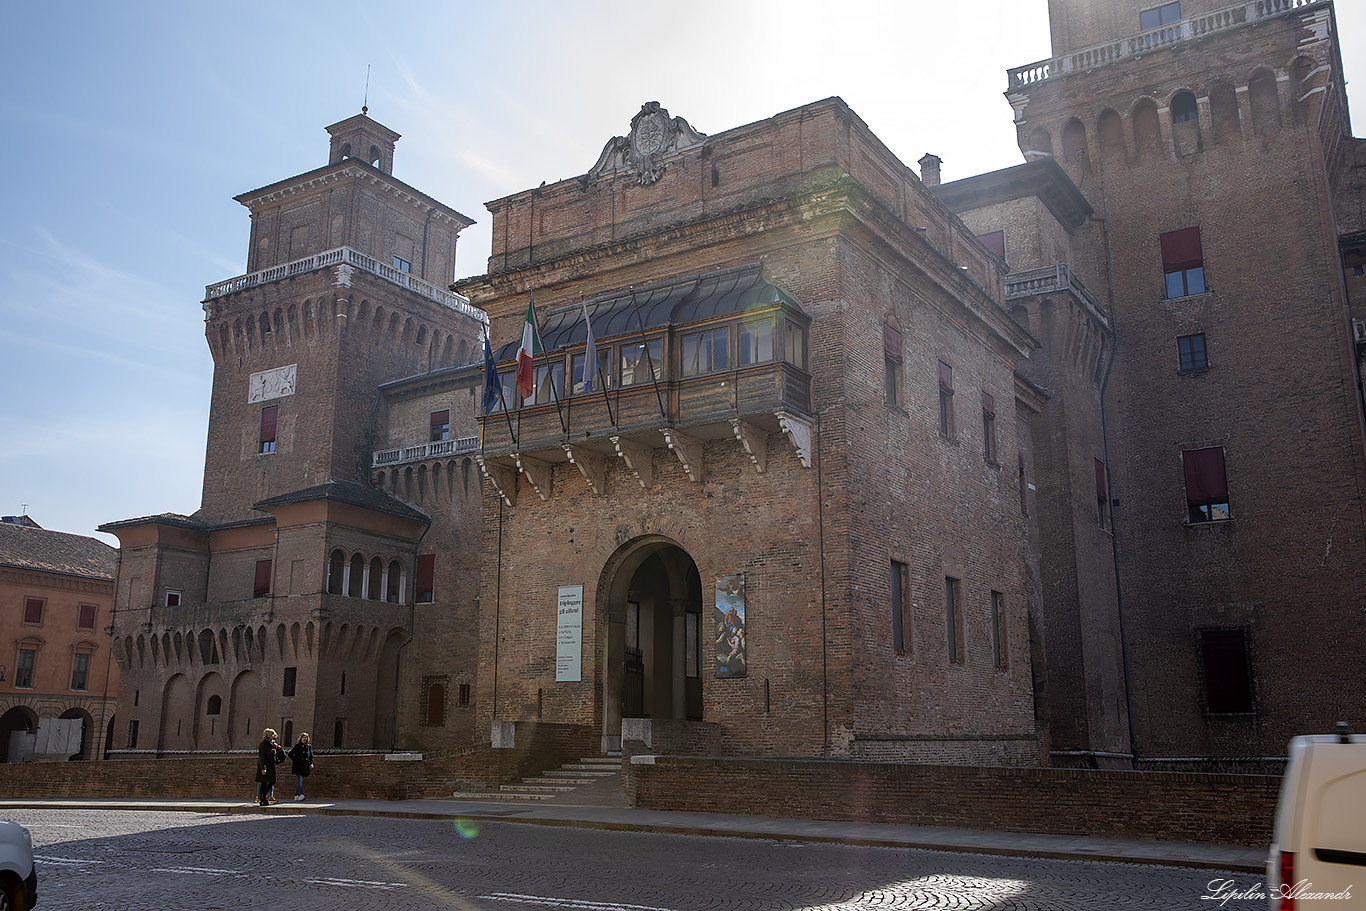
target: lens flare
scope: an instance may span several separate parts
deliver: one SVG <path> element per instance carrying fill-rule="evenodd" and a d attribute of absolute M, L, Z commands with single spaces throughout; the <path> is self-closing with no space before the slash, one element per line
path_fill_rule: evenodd
<path fill-rule="evenodd" d="M 459 837 L 465 840 L 472 840 L 480 833 L 476 823 L 470 820 L 456 818 L 453 822 L 453 828 Z"/>

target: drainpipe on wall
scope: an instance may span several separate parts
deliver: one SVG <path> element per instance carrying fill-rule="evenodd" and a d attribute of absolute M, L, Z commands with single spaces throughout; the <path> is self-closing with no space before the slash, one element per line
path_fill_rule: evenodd
<path fill-rule="evenodd" d="M 1107 300 L 1112 333 L 1114 339 L 1100 391 L 1100 408 L 1103 449 L 1105 456 L 1106 487 L 1110 502 L 1112 557 L 1115 584 L 1117 617 L 1119 626 L 1121 660 L 1125 693 L 1125 706 L 1131 763 L 1136 766 L 1138 760 L 1134 730 L 1130 668 L 1127 653 L 1127 639 L 1124 622 L 1122 589 L 1118 548 L 1118 525 L 1115 514 L 1106 404 L 1106 394 L 1118 347 L 1118 335 L 1115 313 L 1111 255 L 1108 232 L 1108 219 L 1089 215 L 1091 221 L 1100 223 L 1104 242 L 1107 285 Z"/>

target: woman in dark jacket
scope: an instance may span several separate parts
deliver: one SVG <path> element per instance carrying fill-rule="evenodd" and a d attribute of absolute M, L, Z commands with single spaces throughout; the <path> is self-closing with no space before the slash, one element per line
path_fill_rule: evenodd
<path fill-rule="evenodd" d="M 291 761 L 291 769 L 296 778 L 296 792 L 294 801 L 304 801 L 303 786 L 304 778 L 311 773 L 313 766 L 313 752 L 310 741 L 309 734 L 305 732 L 301 734 L 298 741 L 287 754 Z"/>
<path fill-rule="evenodd" d="M 268 728 L 263 732 L 263 739 L 259 745 L 256 770 L 257 792 L 258 801 L 261 806 L 269 806 L 269 796 L 276 782 L 276 764 L 284 761 L 285 755 L 277 740 L 277 734 L 275 730 Z"/>

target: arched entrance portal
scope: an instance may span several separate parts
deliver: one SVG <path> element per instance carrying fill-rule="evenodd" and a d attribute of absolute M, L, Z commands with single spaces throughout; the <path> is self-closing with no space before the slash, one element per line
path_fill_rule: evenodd
<path fill-rule="evenodd" d="M 702 689 L 701 684 L 702 590 L 698 568 L 689 554 L 675 542 L 655 535 L 631 540 L 617 551 L 603 576 L 605 591 L 599 601 L 605 608 L 607 621 L 605 650 L 603 750 L 620 750 L 622 718 L 702 720 Z"/>

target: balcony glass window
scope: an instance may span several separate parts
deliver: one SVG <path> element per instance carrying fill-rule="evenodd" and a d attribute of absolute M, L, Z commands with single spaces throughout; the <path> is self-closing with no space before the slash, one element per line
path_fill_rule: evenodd
<path fill-rule="evenodd" d="M 762 319 L 741 323 L 739 334 L 739 364 L 743 366 L 753 364 L 771 362 L 774 358 L 773 342 L 774 336 L 774 320 L 771 316 Z"/>
<path fill-rule="evenodd" d="M 728 327 L 682 336 L 682 375 L 690 376 L 717 370 L 723 370 L 729 367 L 728 349 L 729 335 Z M 743 329 L 742 331 L 742 364 L 743 362 Z"/>
<path fill-rule="evenodd" d="M 611 349 L 597 350 L 597 372 L 591 376 L 594 393 L 611 388 Z M 585 386 L 584 367 L 586 354 L 577 354 L 572 357 L 572 393 L 579 396 L 585 392 Z"/>
<path fill-rule="evenodd" d="M 807 342 L 806 331 L 802 326 L 789 322 L 785 322 L 783 333 L 783 358 L 786 362 L 802 369 L 807 369 Z"/>
<path fill-rule="evenodd" d="M 662 379 L 662 339 L 648 339 L 648 349 L 646 342 L 623 344 L 621 351 L 621 386 L 628 386 L 640 383 L 647 383 Z"/>
<path fill-rule="evenodd" d="M 534 368 L 534 404 L 547 404 L 557 401 L 563 389 L 563 381 L 564 365 L 562 361 L 557 361 Z"/>

